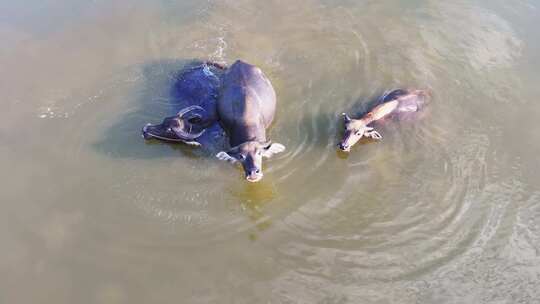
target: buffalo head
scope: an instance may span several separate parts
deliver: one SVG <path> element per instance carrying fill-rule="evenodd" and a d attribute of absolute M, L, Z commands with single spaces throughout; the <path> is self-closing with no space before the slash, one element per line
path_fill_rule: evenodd
<path fill-rule="evenodd" d="M 352 146 L 358 142 L 362 137 L 369 137 L 375 139 L 380 139 L 383 137 L 371 127 L 367 126 L 363 119 L 353 119 L 349 117 L 346 113 L 341 113 L 344 119 L 345 129 L 344 133 L 343 138 L 338 145 L 339 149 L 345 152 L 349 152 Z"/>
<path fill-rule="evenodd" d="M 246 179 L 251 182 L 257 182 L 261 180 L 263 176 L 262 169 L 262 161 L 263 157 L 268 158 L 275 154 L 283 152 L 286 148 L 282 144 L 269 142 L 267 143 L 262 143 L 255 141 L 249 141 L 232 148 L 228 152 L 222 151 L 215 156 L 219 159 L 233 163 L 240 163 L 244 170 Z"/>
<path fill-rule="evenodd" d="M 175 115 L 164 119 L 162 123 L 157 125 L 147 124 L 142 130 L 142 134 L 145 139 L 149 139 L 153 138 L 167 141 L 178 142 L 184 142 L 190 144 L 199 145 L 194 140 L 201 136 L 205 131 L 203 124 L 203 117 L 204 109 L 199 106 L 191 106 L 182 110 Z"/>

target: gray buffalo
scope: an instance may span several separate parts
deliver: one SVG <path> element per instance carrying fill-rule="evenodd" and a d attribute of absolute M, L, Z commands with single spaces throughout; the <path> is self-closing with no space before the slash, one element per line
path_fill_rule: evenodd
<path fill-rule="evenodd" d="M 217 154 L 216 158 L 234 163 L 241 163 L 247 180 L 251 182 L 257 182 L 263 177 L 262 168 L 262 159 L 284 151 L 285 147 L 281 144 L 271 142 L 267 139 L 266 130 L 271 124 L 274 117 L 276 105 L 276 94 L 269 80 L 259 68 L 241 61 L 237 61 L 223 74 L 221 92 L 217 104 L 217 111 L 220 123 L 229 136 L 229 143 L 232 148 L 227 151 L 222 151 Z"/>
<path fill-rule="evenodd" d="M 378 101 L 376 106 L 366 114 L 357 119 L 353 119 L 345 113 L 342 114 L 344 119 L 345 127 L 343 138 L 338 145 L 339 149 L 345 152 L 349 152 L 352 146 L 358 142 L 363 137 L 375 139 L 382 139 L 382 135 L 369 125 L 384 118 L 399 118 L 411 115 L 422 110 L 429 101 L 430 96 L 426 90 L 411 90 L 397 89 L 385 93 Z"/>

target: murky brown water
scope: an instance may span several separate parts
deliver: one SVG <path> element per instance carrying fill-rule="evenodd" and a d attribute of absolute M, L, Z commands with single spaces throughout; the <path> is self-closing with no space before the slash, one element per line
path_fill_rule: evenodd
<path fill-rule="evenodd" d="M 508 303 L 540 303 L 540 102 L 540 36 L 538 32 L 540 2 L 531 0 L 439 1 L 330 1 L 326 0 L 284 1 L 231 0 L 210 1 L 130 1 L 28 0 L 21 4 L 0 0 L 0 141 L 0 303 Z M 270 138 L 287 146 L 288 151 L 265 163 L 265 179 L 259 184 L 246 184 L 240 170 L 218 161 L 210 154 L 190 147 L 146 142 L 139 137 L 142 124 L 160 121 L 166 111 L 173 75 L 190 59 L 208 59 L 229 64 L 239 58 L 258 65 L 270 76 L 278 95 L 278 110 Z M 386 89 L 404 86 L 430 89 L 435 94 L 427 117 L 415 124 L 387 124 L 382 142 L 358 145 L 347 158 L 335 151 L 340 126 L 338 113 L 359 111 Z"/>

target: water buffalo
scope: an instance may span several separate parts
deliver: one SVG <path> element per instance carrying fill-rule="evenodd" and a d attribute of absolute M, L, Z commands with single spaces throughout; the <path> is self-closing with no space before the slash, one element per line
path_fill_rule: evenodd
<path fill-rule="evenodd" d="M 223 76 L 220 96 L 217 105 L 217 110 L 221 125 L 229 135 L 229 143 L 232 148 L 226 152 L 222 151 L 217 154 L 217 158 L 234 163 L 241 163 L 247 180 L 251 182 L 257 182 L 263 177 L 262 168 L 262 157 L 270 158 L 273 154 L 284 152 L 285 148 L 282 144 L 269 142 L 266 136 L 266 130 L 270 125 L 274 117 L 276 104 L 276 94 L 269 80 L 259 68 L 241 61 L 236 61 Z"/>
<path fill-rule="evenodd" d="M 356 143 L 363 137 L 367 137 L 379 140 L 383 137 L 374 128 L 369 126 L 372 123 L 383 118 L 394 117 L 400 117 L 412 114 L 421 110 L 429 100 L 429 95 L 427 91 L 421 90 L 412 90 L 396 89 L 385 93 L 378 101 L 376 106 L 369 112 L 358 119 L 351 118 L 346 113 L 342 113 L 345 124 L 345 130 L 343 138 L 338 145 L 339 149 L 345 152 L 349 152 L 352 146 Z"/>
<path fill-rule="evenodd" d="M 217 123 L 218 118 L 217 109 L 217 101 L 219 93 L 220 81 L 220 75 L 226 68 L 216 63 L 208 62 L 193 64 L 193 65 L 182 70 L 175 82 L 173 89 L 172 97 L 174 101 L 173 107 L 174 115 L 165 118 L 161 124 L 152 125 L 148 123 L 142 130 L 142 134 L 145 139 L 149 139 L 153 138 L 173 142 L 182 142 L 187 144 L 199 146 L 201 144 L 197 140 L 212 124 Z"/>

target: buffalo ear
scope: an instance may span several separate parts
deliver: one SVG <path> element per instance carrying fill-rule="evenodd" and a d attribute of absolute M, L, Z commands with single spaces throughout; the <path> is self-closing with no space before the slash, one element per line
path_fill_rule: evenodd
<path fill-rule="evenodd" d="M 365 137 L 369 137 L 373 139 L 378 140 L 382 139 L 382 135 L 378 132 L 372 129 L 371 127 L 371 130 L 366 131 L 364 134 Z"/>
<path fill-rule="evenodd" d="M 349 114 L 343 113 L 342 114 L 343 118 L 345 123 L 347 123 L 351 121 L 352 120 L 350 116 L 347 115 Z"/>
<path fill-rule="evenodd" d="M 235 158 L 229 155 L 227 152 L 222 151 L 218 153 L 217 152 L 216 157 L 219 159 L 223 161 L 226 161 L 234 164 L 235 163 L 239 161 Z"/>
<path fill-rule="evenodd" d="M 275 154 L 283 152 L 286 149 L 284 145 L 277 143 L 272 143 L 265 147 L 264 146 L 263 155 L 263 156 L 268 158 Z"/>

